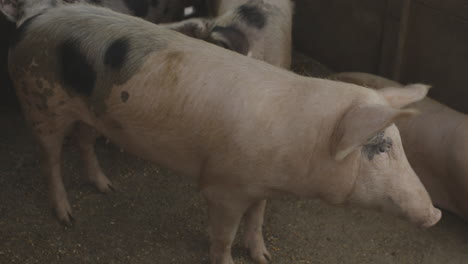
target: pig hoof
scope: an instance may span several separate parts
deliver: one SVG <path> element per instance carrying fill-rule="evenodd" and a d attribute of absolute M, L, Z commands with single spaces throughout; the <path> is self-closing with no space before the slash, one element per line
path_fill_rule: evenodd
<path fill-rule="evenodd" d="M 253 260 L 257 263 L 262 264 L 266 264 L 270 262 L 271 260 L 271 255 L 264 245 L 263 241 L 259 243 L 252 243 L 246 244 L 250 250 L 250 254 Z"/>
<path fill-rule="evenodd" d="M 71 226 L 75 221 L 75 220 L 71 212 L 71 208 L 67 201 L 66 203 L 56 208 L 56 213 L 58 218 L 60 222 L 61 223 L 66 226 Z"/>
<path fill-rule="evenodd" d="M 99 173 L 98 176 L 94 177 L 95 178 L 91 180 L 99 191 L 103 193 L 108 193 L 115 192 L 115 188 L 113 186 L 111 182 L 103 173 Z"/>
<path fill-rule="evenodd" d="M 267 250 L 266 248 L 262 250 L 264 251 L 252 252 L 251 255 L 252 259 L 257 263 L 262 264 L 268 264 L 271 260 L 271 255 Z"/>
<path fill-rule="evenodd" d="M 114 185 L 108 185 L 108 187 L 112 192 L 116 192 L 116 189 L 112 186 Z"/>
<path fill-rule="evenodd" d="M 271 259 L 271 255 L 267 249 L 264 242 L 263 236 L 259 233 L 253 233 L 246 235 L 244 242 L 244 246 L 248 248 L 250 252 L 251 258 L 257 263 L 262 264 L 266 264 L 270 262 L 272 258 Z"/>

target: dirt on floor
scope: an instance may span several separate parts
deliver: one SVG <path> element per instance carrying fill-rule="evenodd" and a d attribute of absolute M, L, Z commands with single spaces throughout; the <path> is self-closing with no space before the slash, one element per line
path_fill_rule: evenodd
<path fill-rule="evenodd" d="M 125 153 L 115 146 L 99 141 L 96 147 L 103 169 L 112 180 L 117 191 L 109 195 L 101 194 L 85 181 L 76 148 L 69 139 L 65 142 L 63 160 L 63 174 L 76 221 L 73 227 L 64 227 L 57 222 L 48 204 L 45 181 L 39 167 L 37 146 L 28 130 L 18 109 L 14 106 L 0 108 L 0 201 L 0 264 L 59 263 L 79 264 L 86 263 L 133 264 L 208 263 L 208 237 L 206 231 L 206 206 L 192 181 Z M 278 264 L 301 263 L 410 263 L 445 264 L 468 263 L 468 224 L 445 212 L 441 222 L 429 230 L 421 230 L 407 222 L 388 215 L 352 208 L 332 207 L 315 200 L 299 200 L 292 196 L 269 201 L 265 222 L 265 234 L 267 245 L 273 256 L 273 262 Z M 235 264 L 251 263 L 247 252 L 236 239 L 233 251 Z M 320 74 L 325 75 L 328 69 L 320 67 Z M 296 69 L 308 69 L 304 66 L 294 65 Z"/>

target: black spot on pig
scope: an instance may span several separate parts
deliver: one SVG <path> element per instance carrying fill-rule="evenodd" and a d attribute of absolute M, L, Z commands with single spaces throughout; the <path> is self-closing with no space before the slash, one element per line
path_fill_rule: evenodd
<path fill-rule="evenodd" d="M 239 5 L 237 12 L 242 19 L 250 26 L 255 27 L 259 29 L 261 29 L 265 26 L 266 22 L 266 17 L 263 11 L 259 9 L 260 8 L 252 4 L 245 4 L 240 6 Z"/>
<path fill-rule="evenodd" d="M 208 41 L 212 43 L 222 47 L 247 56 L 250 47 L 249 42 L 245 34 L 235 27 L 231 26 L 225 27 L 219 26 L 215 26 L 212 31 L 212 39 Z"/>
<path fill-rule="evenodd" d="M 84 54 L 80 50 L 79 40 L 70 39 L 59 44 L 58 51 L 59 64 L 61 69 L 60 76 L 64 86 L 70 89 L 80 95 L 91 96 L 96 83 L 96 72 L 88 61 Z"/>
<path fill-rule="evenodd" d="M 151 0 L 151 4 L 153 7 L 157 7 L 159 4 L 159 0 Z"/>
<path fill-rule="evenodd" d="M 149 5 L 148 0 L 126 0 L 124 1 L 127 7 L 133 12 L 135 16 L 140 17 L 146 17 L 149 11 Z"/>
<path fill-rule="evenodd" d="M 372 160 L 376 154 L 377 155 L 387 152 L 392 146 L 393 145 L 393 141 L 390 137 L 384 138 L 384 132 L 382 131 L 370 139 L 366 145 L 364 145 L 363 150 L 362 150 L 369 160 Z"/>
<path fill-rule="evenodd" d="M 10 43 L 10 47 L 13 48 L 23 39 L 26 33 L 30 27 L 33 22 L 40 16 L 43 14 L 41 13 L 39 13 L 25 20 L 17 29 L 15 33 L 13 38 L 12 38 Z"/>
<path fill-rule="evenodd" d="M 129 93 L 127 91 L 123 91 L 122 93 L 121 91 L 121 99 L 123 103 L 124 101 L 124 103 L 128 101 L 129 97 Z"/>
<path fill-rule="evenodd" d="M 104 65 L 112 69 L 113 70 L 117 70 L 121 69 L 125 62 L 127 56 L 129 52 L 129 46 L 130 46 L 128 38 L 122 37 L 112 42 L 107 49 L 104 56 Z"/>

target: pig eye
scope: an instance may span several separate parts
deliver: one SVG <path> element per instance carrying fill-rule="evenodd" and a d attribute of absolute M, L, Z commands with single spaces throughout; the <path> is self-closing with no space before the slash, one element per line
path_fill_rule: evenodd
<path fill-rule="evenodd" d="M 383 153 L 387 151 L 387 150 L 384 146 L 380 146 L 382 147 L 378 147 L 380 148 L 378 149 L 380 153 Z"/>
<path fill-rule="evenodd" d="M 382 153 L 388 152 L 391 147 L 392 147 L 393 143 L 392 139 L 388 137 L 386 139 L 384 136 L 384 132 L 380 132 L 369 140 L 367 144 L 363 146 L 363 153 L 367 156 L 369 160 L 373 159 L 375 155 L 378 155 Z"/>

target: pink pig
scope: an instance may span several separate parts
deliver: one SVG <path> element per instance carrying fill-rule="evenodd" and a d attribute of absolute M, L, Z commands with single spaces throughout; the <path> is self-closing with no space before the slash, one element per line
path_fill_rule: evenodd
<path fill-rule="evenodd" d="M 411 119 L 398 121 L 397 125 L 401 133 L 404 147 L 411 165 L 427 189 L 435 204 L 458 215 L 468 222 L 468 164 L 466 160 L 468 156 L 468 116 L 456 111 L 429 98 L 425 99 L 409 106 L 420 111 L 420 115 Z M 365 73 L 353 72 L 334 74 L 330 78 L 378 89 L 402 86 L 400 83 L 378 76 Z"/>
<path fill-rule="evenodd" d="M 341 82 L 303 77 L 261 61 L 249 58 L 134 17 L 86 4 L 64 4 L 56 0 L 25 0 L 19 16 L 11 16 L 11 1 L 0 0 L 0 10 L 17 22 L 17 35 L 10 49 L 9 69 L 25 117 L 42 150 L 42 165 L 48 180 L 50 199 L 59 219 L 66 223 L 71 221 L 72 211 L 62 179 L 61 164 L 61 150 L 64 137 L 78 123 L 78 145 L 90 180 L 102 191 L 108 191 L 112 185 L 99 166 L 94 149 L 95 136 L 90 127 L 129 152 L 195 179 L 201 192 L 207 201 L 209 210 L 210 256 L 212 264 L 232 264 L 231 247 L 240 221 L 244 215 L 246 219 L 245 243 L 256 263 L 268 263 L 270 255 L 265 245 L 262 232 L 265 199 L 288 193 L 308 198 L 317 198 L 333 204 L 347 204 L 383 210 L 402 216 L 422 227 L 433 226 L 441 217 L 441 211 L 433 207 L 429 195 L 407 160 L 395 121 L 414 116 L 416 111 L 400 108 L 425 98 L 428 86 L 417 84 L 402 88 L 395 87 L 379 91 Z"/>

